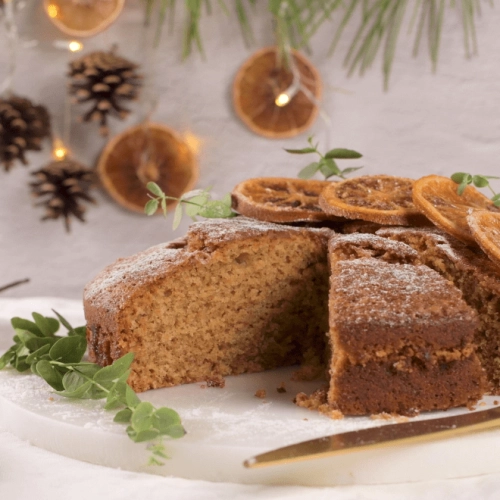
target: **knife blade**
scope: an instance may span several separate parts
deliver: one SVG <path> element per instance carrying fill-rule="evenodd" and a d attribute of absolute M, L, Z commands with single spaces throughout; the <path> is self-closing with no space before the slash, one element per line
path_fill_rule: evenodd
<path fill-rule="evenodd" d="M 377 448 L 405 443 L 413 443 L 454 437 L 463 434 L 491 429 L 500 425 L 500 406 L 491 409 L 453 416 L 440 418 L 392 424 L 331 435 L 298 443 L 260 454 L 245 461 L 244 466 L 248 468 L 256 468 L 326 457 L 367 449 Z"/>

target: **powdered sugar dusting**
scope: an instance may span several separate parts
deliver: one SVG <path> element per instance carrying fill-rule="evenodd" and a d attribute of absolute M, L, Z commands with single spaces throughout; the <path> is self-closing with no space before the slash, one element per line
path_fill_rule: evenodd
<path fill-rule="evenodd" d="M 331 282 L 335 300 L 331 300 L 335 313 L 342 317 L 346 312 L 344 308 L 348 304 L 348 318 L 351 323 L 366 323 L 387 325 L 392 327 L 412 323 L 422 323 L 448 321 L 449 317 L 459 321 L 473 318 L 472 312 L 461 299 L 461 293 L 452 285 L 436 272 L 425 266 L 406 264 L 389 264 L 377 259 L 365 258 L 353 261 L 340 261 L 333 267 Z"/>
<path fill-rule="evenodd" d="M 298 233 L 306 231 L 320 233 L 331 232 L 333 231 L 325 229 L 303 228 L 277 224 L 258 220 L 240 216 L 232 219 L 210 219 L 192 224 L 189 229 L 188 235 L 189 244 L 196 243 L 197 239 L 202 241 L 204 245 L 217 245 L 221 243 L 239 238 L 252 238 L 264 233 L 267 234 L 273 233 L 288 234 Z"/>
<path fill-rule="evenodd" d="M 100 300 L 103 307 L 109 307 L 125 301 L 127 297 L 120 285 L 125 282 L 132 288 L 142 285 L 155 277 L 160 273 L 165 271 L 166 267 L 177 260 L 181 252 L 180 249 L 170 248 L 168 244 L 162 244 L 150 248 L 145 251 L 130 257 L 120 259 L 106 268 L 92 281 L 85 287 L 84 294 L 85 299 L 92 301 L 98 299 Z M 121 289 L 119 294 L 113 293 L 118 286 Z"/>

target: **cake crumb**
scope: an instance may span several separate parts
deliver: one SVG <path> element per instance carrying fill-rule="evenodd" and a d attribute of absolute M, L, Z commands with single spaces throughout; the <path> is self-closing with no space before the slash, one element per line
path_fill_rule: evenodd
<path fill-rule="evenodd" d="M 482 402 L 478 405 L 482 407 L 486 406 L 486 403 L 484 402 Z"/>
<path fill-rule="evenodd" d="M 498 400 L 494 400 L 493 403 L 496 407 L 499 403 L 499 401 Z"/>
<path fill-rule="evenodd" d="M 264 389 L 259 389 L 255 392 L 254 396 L 258 398 L 263 399 L 266 397 L 266 390 Z"/>
<path fill-rule="evenodd" d="M 201 389 L 206 389 L 207 387 L 207 385 L 205 384 L 203 384 L 201 385 L 200 386 Z"/>
<path fill-rule="evenodd" d="M 285 383 L 283 382 L 281 382 L 281 383 L 276 389 L 278 393 L 286 393 Z"/>
<path fill-rule="evenodd" d="M 313 411 L 317 411 L 322 414 L 332 419 L 338 420 L 345 418 L 341 411 L 331 405 L 327 401 L 327 389 L 319 389 L 309 396 L 302 392 L 297 394 L 294 400 L 296 405 Z"/>
<path fill-rule="evenodd" d="M 225 380 L 222 376 L 218 377 L 207 378 L 206 383 L 208 387 L 224 388 L 225 386 Z"/>

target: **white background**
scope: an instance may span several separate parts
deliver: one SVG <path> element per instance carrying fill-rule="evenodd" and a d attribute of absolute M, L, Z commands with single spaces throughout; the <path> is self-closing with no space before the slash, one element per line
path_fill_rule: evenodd
<path fill-rule="evenodd" d="M 449 175 L 459 170 L 492 175 L 498 174 L 498 154 L 500 143 L 500 38 L 498 34 L 500 11 L 483 1 L 482 15 L 477 21 L 479 56 L 467 60 L 464 56 L 463 32 L 459 12 L 449 8 L 446 13 L 438 69 L 434 75 L 424 44 L 417 59 L 410 57 L 414 36 L 407 36 L 407 26 L 402 30 L 388 92 L 383 91 L 380 58 L 362 79 L 357 75 L 348 78 L 341 62 L 355 30 L 354 23 L 348 27 L 336 54 L 328 57 L 332 26 L 328 22 L 313 39 L 310 58 L 322 75 L 324 86 L 322 110 L 329 120 L 318 119 L 310 131 L 324 148 L 347 147 L 363 152 L 363 174 L 387 173 L 415 178 L 430 173 Z M 157 95 L 159 100 L 151 119 L 167 124 L 181 133 L 193 132 L 202 142 L 199 160 L 201 172 L 198 187 L 213 186 L 214 193 L 221 196 L 231 190 L 236 183 L 250 176 L 295 176 L 309 158 L 287 155 L 283 147 L 304 147 L 308 133 L 289 140 L 269 140 L 253 134 L 235 116 L 231 103 L 231 83 L 238 68 L 256 49 L 273 44 L 272 23 L 263 0 L 252 18 L 256 41 L 254 48 L 245 48 L 235 16 L 228 19 L 214 3 L 214 14 L 205 17 L 201 27 L 206 59 L 195 53 L 187 61 L 181 62 L 182 29 L 178 25 L 170 35 L 166 28 L 156 53 L 143 43 L 142 4 L 139 0 L 128 0 L 124 12 L 106 32 L 84 41 L 85 51 L 109 49 L 116 42 L 120 55 L 145 64 L 142 69 L 151 85 L 142 100 L 133 106 L 134 112 L 125 122 L 111 122 L 112 135 L 140 122 L 151 107 L 151 95 Z M 29 173 L 50 161 L 50 144 L 46 142 L 42 153 L 28 153 L 29 167 L 17 166 L 9 173 L 1 171 L 0 220 L 0 285 L 22 278 L 30 278 L 32 282 L 3 293 L 4 297 L 45 295 L 80 298 L 83 287 L 99 270 L 116 259 L 184 234 L 190 220 L 185 220 L 174 234 L 170 221 L 131 213 L 118 206 L 104 193 L 97 191 L 98 206 L 89 208 L 86 224 L 74 223 L 72 233 L 66 234 L 61 221 L 39 222 L 43 209 L 34 207 L 28 186 Z M 54 47 L 54 42 L 66 39 L 44 15 L 41 0 L 27 0 L 25 9 L 17 16 L 22 41 L 38 41 L 35 47 L 19 47 L 15 86 L 16 93 L 45 105 L 52 114 L 55 132 L 62 131 L 68 52 Z M 106 142 L 93 125 L 77 123 L 78 109 L 74 108 L 70 147 L 75 158 L 89 166 L 93 165 Z M 6 76 L 8 55 L 3 32 L 0 32 L 0 82 Z M 177 24 L 184 19 L 179 11 Z"/>

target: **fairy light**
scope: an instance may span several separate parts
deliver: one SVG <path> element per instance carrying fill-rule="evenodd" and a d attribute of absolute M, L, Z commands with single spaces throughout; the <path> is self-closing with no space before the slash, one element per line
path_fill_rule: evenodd
<path fill-rule="evenodd" d="M 72 52 L 78 52 L 82 50 L 83 49 L 83 45 L 81 42 L 74 40 L 73 40 L 68 43 L 68 49 Z"/>
<path fill-rule="evenodd" d="M 275 100 L 275 104 L 279 107 L 283 107 L 287 105 L 289 103 L 291 99 L 289 95 L 285 92 L 283 92 L 278 95 Z"/>
<path fill-rule="evenodd" d="M 59 14 L 59 9 L 57 5 L 53 4 L 49 4 L 47 7 L 47 13 L 50 18 L 57 18 Z"/>
<path fill-rule="evenodd" d="M 183 137 L 184 141 L 190 150 L 194 155 L 198 154 L 202 146 L 204 141 L 202 139 L 191 132 L 188 131 L 184 132 Z"/>
<path fill-rule="evenodd" d="M 66 148 L 61 140 L 55 137 L 52 153 L 55 159 L 58 160 L 64 160 L 68 155 L 68 149 Z"/>

